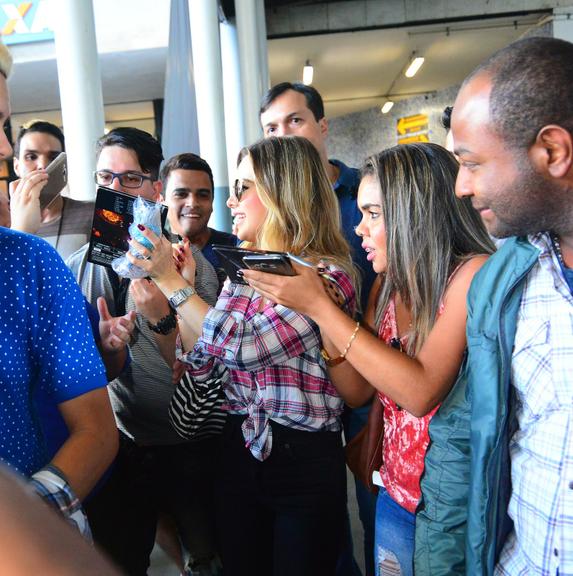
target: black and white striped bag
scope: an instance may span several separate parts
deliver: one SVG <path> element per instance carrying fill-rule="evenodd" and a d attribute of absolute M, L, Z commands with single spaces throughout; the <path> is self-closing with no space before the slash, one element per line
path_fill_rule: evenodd
<path fill-rule="evenodd" d="M 179 435 L 188 440 L 198 441 L 213 437 L 221 433 L 226 419 L 226 413 L 221 407 L 225 399 L 221 378 L 216 376 L 204 382 L 196 382 L 186 371 L 177 385 L 170 404 L 169 411 L 170 421 Z"/>

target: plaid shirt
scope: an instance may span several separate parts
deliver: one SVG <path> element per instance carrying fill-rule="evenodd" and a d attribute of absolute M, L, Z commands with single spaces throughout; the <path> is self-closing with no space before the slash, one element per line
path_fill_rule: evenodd
<path fill-rule="evenodd" d="M 204 321 L 202 335 L 193 350 L 180 359 L 190 365 L 191 376 L 199 383 L 216 374 L 222 379 L 227 401 L 224 407 L 231 413 L 247 416 L 242 428 L 246 444 L 255 458 L 262 461 L 269 456 L 272 448 L 272 433 L 269 420 L 300 430 L 313 431 L 323 430 L 336 431 L 341 429 L 339 418 L 343 408 L 343 402 L 328 377 L 324 360 L 319 352 L 322 345 L 318 326 L 307 317 L 283 306 L 267 302 L 261 308 L 261 297 L 250 286 L 228 283 L 222 293 L 215 307 L 210 309 Z M 343 308 L 347 311 L 355 311 L 355 292 L 348 274 L 331 268 L 328 275 L 334 282 L 345 301 Z"/>
<path fill-rule="evenodd" d="M 56 467 L 52 465 L 48 465 L 31 476 L 30 484 L 38 495 L 49 505 L 58 512 L 73 526 L 77 529 L 84 538 L 91 542 L 92 538 L 91 532 L 86 515 L 83 510 L 80 502 L 71 488 L 62 472 Z"/>
<path fill-rule="evenodd" d="M 509 507 L 509 513 L 514 522 L 515 529 L 510 535 L 504 547 L 496 571 L 498 575 L 554 575 L 564 576 L 573 574 L 573 297 L 566 283 L 547 234 L 539 234 L 529 238 L 530 242 L 540 250 L 539 260 L 527 277 L 520 308 L 512 360 L 512 382 L 516 396 L 516 415 L 519 426 L 510 443 L 512 478 L 512 494 Z"/>

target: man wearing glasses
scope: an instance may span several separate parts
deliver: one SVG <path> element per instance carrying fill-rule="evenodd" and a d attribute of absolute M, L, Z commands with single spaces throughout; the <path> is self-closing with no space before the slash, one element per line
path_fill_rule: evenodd
<path fill-rule="evenodd" d="M 167 513 L 175 519 L 181 540 L 190 553 L 194 563 L 209 565 L 215 553 L 213 537 L 201 515 L 211 510 L 204 510 L 211 480 L 205 472 L 204 459 L 214 458 L 209 444 L 185 442 L 175 431 L 168 418 L 168 409 L 173 391 L 171 363 L 166 362 L 159 350 L 169 350 L 174 357 L 177 322 L 167 300 L 148 279 L 132 280 L 121 279 L 109 268 L 88 263 L 86 246 L 68 258 L 67 262 L 87 299 L 93 303 L 100 296 L 104 296 L 112 315 L 137 310 L 136 324 L 130 347 L 132 360 L 130 368 L 109 385 L 109 393 L 120 434 L 120 449 L 110 479 L 86 507 L 95 540 L 128 575 L 138 576 L 147 574 L 150 554 L 154 545 L 158 516 Z M 151 201 L 160 201 L 162 188 L 159 178 L 159 168 L 163 157 L 160 144 L 150 134 L 135 128 L 115 128 L 96 143 L 97 167 L 94 177 L 96 183 L 133 196 L 140 196 Z M 196 248 L 193 252 L 197 268 L 196 290 L 209 302 L 216 302 L 218 283 L 215 271 Z M 195 574 L 194 567 L 188 567 L 187 574 Z"/>

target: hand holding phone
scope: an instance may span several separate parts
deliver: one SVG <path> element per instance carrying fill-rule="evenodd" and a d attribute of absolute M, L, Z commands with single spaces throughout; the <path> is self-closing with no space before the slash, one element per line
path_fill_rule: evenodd
<path fill-rule="evenodd" d="M 67 158 L 65 152 L 61 152 L 46 168 L 46 172 L 48 173 L 48 181 L 40 194 L 40 207 L 42 211 L 46 208 L 56 199 L 67 184 Z"/>
<path fill-rule="evenodd" d="M 232 282 L 240 284 L 247 284 L 242 277 L 240 270 L 244 268 L 248 268 L 260 271 L 282 275 L 294 276 L 296 273 L 287 254 L 280 252 L 271 252 L 251 250 L 239 247 L 217 245 L 213 245 L 213 249 L 221 258 L 221 263 L 227 274 Z"/>
<path fill-rule="evenodd" d="M 48 180 L 48 176 L 46 172 L 41 170 L 36 170 L 27 174 L 21 178 L 10 183 L 10 210 L 11 222 L 10 226 L 12 229 L 31 234 L 36 234 L 41 225 L 40 195 Z"/>

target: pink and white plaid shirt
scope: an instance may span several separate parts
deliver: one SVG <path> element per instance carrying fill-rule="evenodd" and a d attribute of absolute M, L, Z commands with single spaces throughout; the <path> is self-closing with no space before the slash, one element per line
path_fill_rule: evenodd
<path fill-rule="evenodd" d="M 341 427 L 339 418 L 344 404 L 328 377 L 325 363 L 320 353 L 322 344 L 318 326 L 307 317 L 283 306 L 267 302 L 260 311 L 261 296 L 249 286 L 227 283 L 215 307 L 210 309 L 204 321 L 202 335 L 192 351 L 181 358 L 190 368 L 190 375 L 199 382 L 218 375 L 222 380 L 227 401 L 224 407 L 231 413 L 247 416 L 242 428 L 246 444 L 255 458 L 262 461 L 270 455 L 272 446 L 271 420 L 285 426 L 307 431 L 338 431 Z M 327 273 L 345 299 L 343 308 L 348 312 L 355 312 L 355 291 L 350 278 L 346 273 L 331 267 Z"/>

